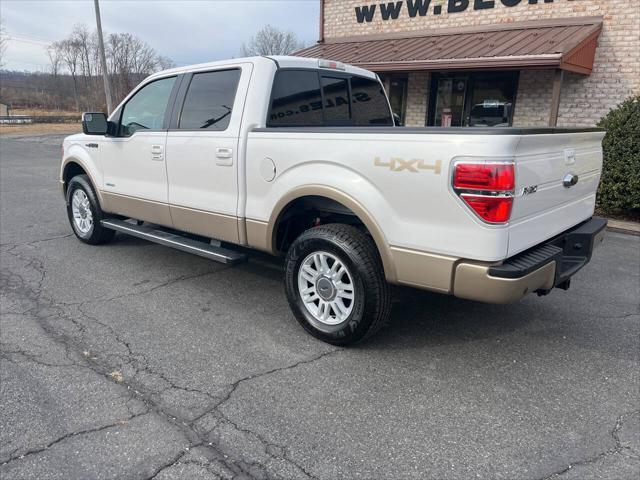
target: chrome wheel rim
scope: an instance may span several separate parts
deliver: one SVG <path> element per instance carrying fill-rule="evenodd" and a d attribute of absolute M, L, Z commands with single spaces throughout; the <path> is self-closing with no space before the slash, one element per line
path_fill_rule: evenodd
<path fill-rule="evenodd" d="M 298 274 L 298 287 L 300 296 L 307 311 L 319 322 L 326 325 L 337 325 L 346 321 L 353 309 L 355 289 L 352 275 L 344 263 L 337 257 L 327 252 L 320 251 L 309 254 L 301 263 Z"/>
<path fill-rule="evenodd" d="M 79 232 L 84 235 L 90 232 L 93 226 L 93 218 L 89 200 L 85 192 L 78 188 L 73 194 L 72 199 L 72 212 L 75 226 Z"/>

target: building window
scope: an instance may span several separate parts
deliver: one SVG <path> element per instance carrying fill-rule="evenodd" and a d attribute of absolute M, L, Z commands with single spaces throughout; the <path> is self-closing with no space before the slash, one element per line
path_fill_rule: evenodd
<path fill-rule="evenodd" d="M 394 74 L 382 76 L 382 81 L 387 91 L 392 111 L 396 119 L 396 125 L 405 126 L 407 101 L 408 81 L 408 76 L 405 74 Z"/>
<path fill-rule="evenodd" d="M 453 74 L 439 73 L 432 75 L 431 94 L 429 105 L 428 126 L 435 126 L 507 127 L 512 125 L 518 79 L 518 72 L 471 72 Z"/>

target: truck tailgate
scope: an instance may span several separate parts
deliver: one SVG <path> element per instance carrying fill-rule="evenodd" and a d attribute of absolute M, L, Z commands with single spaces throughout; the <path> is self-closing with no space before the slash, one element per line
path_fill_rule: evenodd
<path fill-rule="evenodd" d="M 596 194 L 600 178 L 602 165 L 602 140 L 605 132 L 595 131 L 584 132 L 534 135 L 523 135 L 516 151 L 516 197 L 514 201 L 509 230 L 508 256 L 512 256 L 544 241 L 570 228 L 591 217 L 594 211 Z"/>

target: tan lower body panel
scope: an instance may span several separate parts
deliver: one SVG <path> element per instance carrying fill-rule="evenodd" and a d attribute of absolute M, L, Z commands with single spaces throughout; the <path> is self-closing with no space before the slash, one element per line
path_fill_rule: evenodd
<path fill-rule="evenodd" d="M 451 293 L 457 297 L 466 299 L 498 304 L 506 304 L 516 302 L 526 295 L 540 289 L 547 290 L 553 288 L 555 279 L 556 263 L 552 262 L 521 278 L 513 279 L 494 277 L 488 274 L 490 264 L 465 262 L 457 258 L 397 247 L 390 247 L 392 258 L 397 274 L 399 284 L 445 293 Z"/>
<path fill-rule="evenodd" d="M 459 258 L 450 257 L 397 247 L 391 247 L 390 251 L 397 275 L 397 282 L 401 284 L 447 293 L 451 292 L 451 286 L 455 265 Z"/>
<path fill-rule="evenodd" d="M 174 228 L 191 233 L 237 244 L 239 243 L 238 225 L 238 221 L 237 217 L 177 206 L 171 205 L 170 210 Z"/>
<path fill-rule="evenodd" d="M 238 226 L 238 221 L 236 217 L 177 206 L 171 206 L 161 203 L 102 191 L 104 201 L 103 210 L 135 219 L 173 228 L 187 232 L 233 243 L 239 243 Z"/>
<path fill-rule="evenodd" d="M 134 197 L 115 194 L 110 192 L 102 191 L 103 204 L 102 207 L 105 211 L 132 218 L 170 227 L 172 226 L 172 221 L 168 204 L 141 199 Z"/>
<path fill-rule="evenodd" d="M 269 229 L 268 223 L 266 222 L 250 219 L 246 219 L 245 224 L 247 236 L 247 243 L 250 247 L 267 252 L 272 253 L 270 249 Z"/>
<path fill-rule="evenodd" d="M 556 262 L 551 262 L 521 278 L 512 279 L 493 277 L 488 274 L 489 267 L 485 264 L 460 263 L 456 268 L 453 292 L 456 297 L 489 303 L 502 304 L 512 303 L 519 300 L 525 295 L 540 289 L 550 289 L 554 286 L 556 266 Z"/>

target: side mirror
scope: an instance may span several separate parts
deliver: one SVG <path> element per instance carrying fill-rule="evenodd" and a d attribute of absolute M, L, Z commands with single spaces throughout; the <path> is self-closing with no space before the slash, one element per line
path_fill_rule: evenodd
<path fill-rule="evenodd" d="M 404 126 L 401 121 L 401 119 L 400 115 L 394 112 L 393 114 L 394 124 L 396 126 Z"/>
<path fill-rule="evenodd" d="M 82 125 L 84 134 L 91 135 L 107 135 L 108 125 L 106 114 L 99 112 L 96 113 L 83 113 L 82 118 Z"/>

